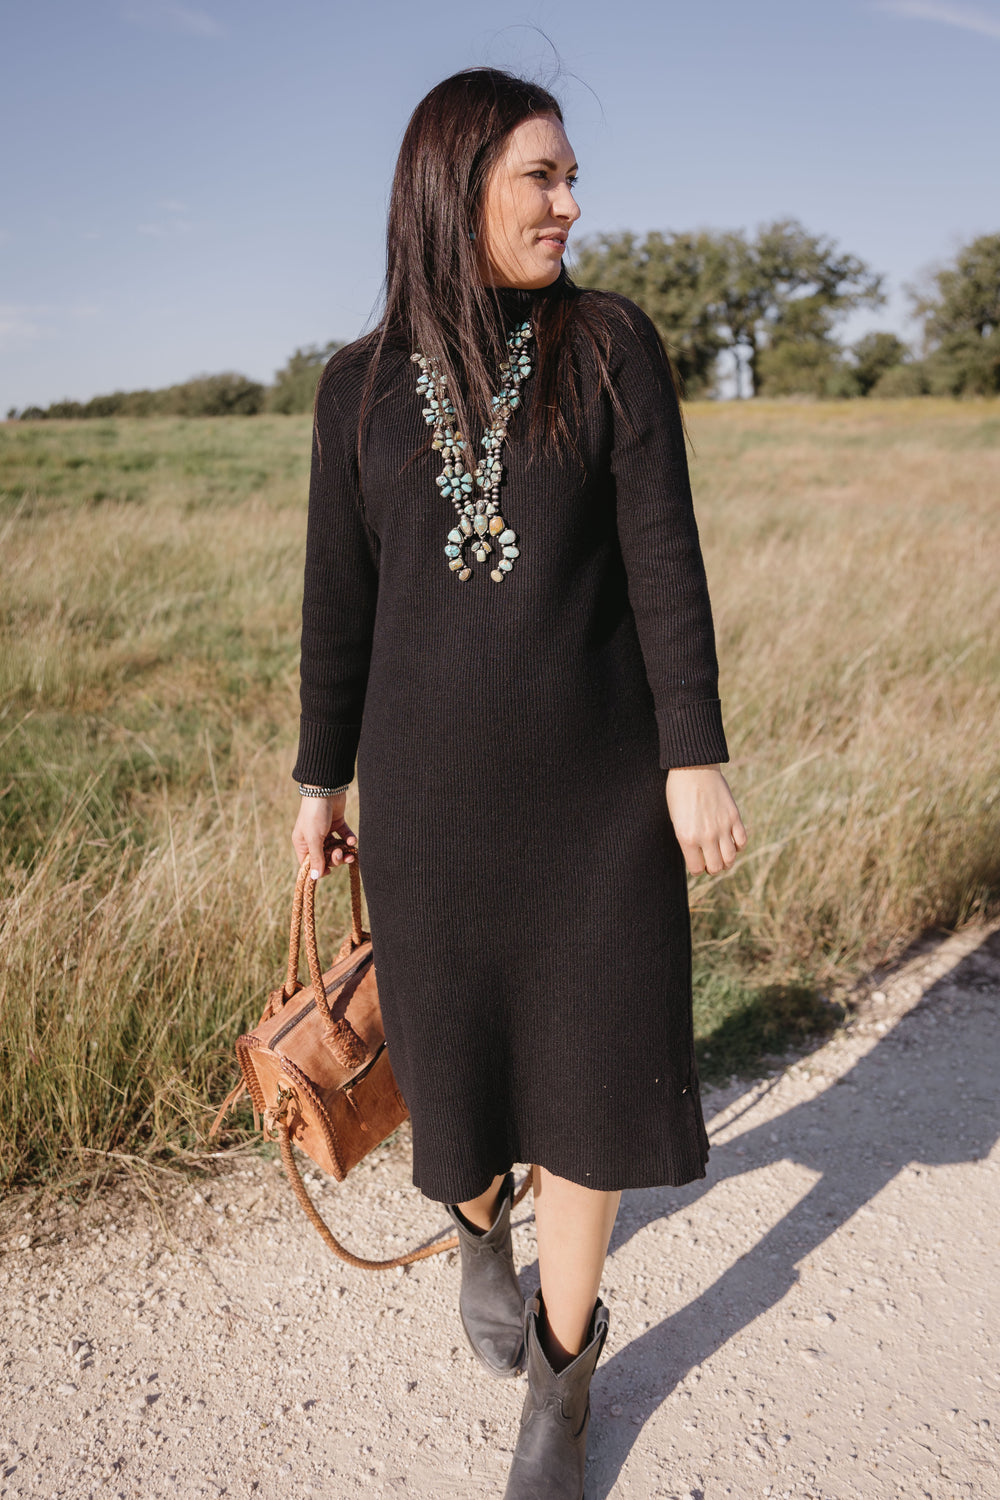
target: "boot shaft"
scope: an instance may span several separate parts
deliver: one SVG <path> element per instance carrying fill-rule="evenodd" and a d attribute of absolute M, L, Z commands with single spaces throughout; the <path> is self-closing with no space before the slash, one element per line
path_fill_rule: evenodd
<path fill-rule="evenodd" d="M 593 1311 L 582 1351 L 558 1373 L 552 1368 L 541 1344 L 538 1325 L 544 1318 L 544 1305 L 540 1291 L 525 1304 L 525 1333 L 529 1387 L 526 1404 L 538 1408 L 556 1402 L 567 1421 L 575 1431 L 585 1418 L 589 1407 L 589 1387 L 608 1333 L 610 1312 L 599 1297 Z"/>
<path fill-rule="evenodd" d="M 540 1292 L 526 1304 L 525 1319 L 529 1387 L 521 1418 L 520 1429 L 505 1492 L 505 1500 L 583 1500 L 587 1434 L 590 1414 L 589 1385 L 608 1332 L 609 1315 L 606 1306 L 598 1298 L 591 1318 L 584 1349 L 561 1372 L 553 1370 L 539 1342 L 539 1322 L 545 1314 Z"/>

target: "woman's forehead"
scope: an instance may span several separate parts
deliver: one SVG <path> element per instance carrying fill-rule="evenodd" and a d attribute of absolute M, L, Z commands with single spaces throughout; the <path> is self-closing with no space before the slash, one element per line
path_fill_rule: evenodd
<path fill-rule="evenodd" d="M 508 141 L 506 155 L 508 159 L 557 159 L 573 155 L 563 124 L 553 115 L 538 115 L 522 121 L 511 133 Z"/>

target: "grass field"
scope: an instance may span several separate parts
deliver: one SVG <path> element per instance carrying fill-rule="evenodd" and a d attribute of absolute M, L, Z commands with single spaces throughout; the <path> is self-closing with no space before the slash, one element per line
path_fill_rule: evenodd
<path fill-rule="evenodd" d="M 288 835 L 297 800 L 289 776 L 298 721 L 296 671 L 309 419 L 264 418 L 11 424 L 0 427 L 0 800 L 2 872 L 0 1022 L 5 1107 L 0 1113 L 0 1179 L 8 1184 L 84 1173 L 110 1151 L 179 1159 L 202 1148 L 211 1105 L 230 1084 L 232 1039 L 255 1015 L 282 962 L 291 861 Z M 891 957 L 925 927 L 953 927 L 987 910 L 1000 894 L 1000 547 L 1000 406 L 922 402 L 696 405 L 690 411 L 696 496 L 716 616 L 733 781 L 753 844 L 732 876 L 694 884 L 698 1040 L 705 1074 L 724 1074 L 830 1018 L 813 996 L 837 993 L 868 964 Z M 347 891 L 322 887 L 328 931 L 341 931 Z"/>

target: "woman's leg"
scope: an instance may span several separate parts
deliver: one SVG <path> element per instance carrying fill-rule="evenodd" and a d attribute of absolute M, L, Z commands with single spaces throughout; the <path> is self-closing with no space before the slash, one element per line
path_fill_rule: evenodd
<path fill-rule="evenodd" d="M 570 1182 L 536 1165 L 533 1169 L 534 1203 L 540 1276 L 545 1316 L 539 1329 L 541 1345 L 553 1369 L 559 1371 L 582 1351 L 598 1294 L 605 1259 L 621 1196 L 620 1191 L 602 1192 Z"/>
<path fill-rule="evenodd" d="M 496 1211 L 497 1197 L 504 1179 L 502 1175 L 496 1177 L 490 1187 L 482 1194 L 475 1199 L 455 1205 L 463 1216 L 475 1227 L 487 1232 L 493 1223 Z"/>

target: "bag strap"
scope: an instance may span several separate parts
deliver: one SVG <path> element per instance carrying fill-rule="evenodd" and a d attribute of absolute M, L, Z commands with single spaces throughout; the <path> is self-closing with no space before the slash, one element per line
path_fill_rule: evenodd
<path fill-rule="evenodd" d="M 286 1120 L 279 1118 L 275 1123 L 283 1163 L 292 1189 L 302 1209 L 325 1243 L 335 1256 L 356 1268 L 372 1270 L 384 1270 L 406 1266 L 454 1249 L 458 1247 L 458 1236 L 452 1233 L 446 1238 L 404 1253 L 391 1259 L 373 1260 L 357 1256 L 338 1241 L 325 1222 L 309 1196 L 295 1160 Z M 520 1203 L 533 1183 L 530 1170 L 512 1198 L 512 1208 Z"/>

